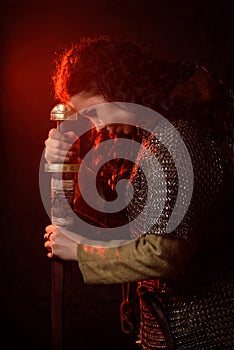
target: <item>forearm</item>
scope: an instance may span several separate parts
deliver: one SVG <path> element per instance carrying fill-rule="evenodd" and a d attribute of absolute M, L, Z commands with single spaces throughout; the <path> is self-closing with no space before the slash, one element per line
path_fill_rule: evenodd
<path fill-rule="evenodd" d="M 130 243 L 117 247 L 110 248 L 98 247 L 94 247 L 82 244 L 78 244 L 77 254 L 79 266 L 85 283 L 90 284 L 106 284 L 136 281 L 145 279 L 158 278 L 170 278 L 181 271 L 194 252 L 187 240 L 166 238 L 158 235 L 147 235 Z"/>

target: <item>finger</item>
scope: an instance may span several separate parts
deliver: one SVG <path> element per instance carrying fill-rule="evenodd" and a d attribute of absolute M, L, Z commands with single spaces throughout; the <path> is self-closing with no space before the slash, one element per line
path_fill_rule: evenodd
<path fill-rule="evenodd" d="M 77 149 L 77 144 L 73 145 L 74 144 L 66 141 L 68 140 L 64 139 L 59 139 L 61 140 L 49 138 L 45 141 L 45 146 L 48 148 L 60 149 L 68 151 L 68 150 L 73 149 Z"/>
<path fill-rule="evenodd" d="M 53 155 L 46 155 L 45 158 L 48 164 L 49 163 L 62 163 L 60 164 L 67 163 L 73 163 L 75 159 L 74 157 L 65 157 Z"/>
<path fill-rule="evenodd" d="M 53 128 L 49 130 L 48 136 L 49 138 L 53 138 L 53 135 L 56 134 L 56 131 L 59 131 L 55 128 Z"/>
<path fill-rule="evenodd" d="M 46 232 L 49 233 L 55 231 L 56 227 L 55 225 L 51 224 L 49 225 L 47 225 L 45 229 Z"/>
<path fill-rule="evenodd" d="M 45 150 L 45 154 L 44 156 L 46 161 L 49 162 L 57 162 L 61 163 L 68 162 L 73 162 L 78 159 L 78 156 L 76 152 L 70 151 L 66 151 L 53 148 L 46 148 Z"/>
<path fill-rule="evenodd" d="M 44 247 L 49 250 L 51 251 L 52 249 L 52 244 L 50 240 L 48 240 L 44 243 Z"/>
<path fill-rule="evenodd" d="M 46 227 L 45 229 L 46 233 L 53 233 L 59 230 L 62 230 L 62 227 L 57 225 L 51 224 L 47 226 Z"/>
<path fill-rule="evenodd" d="M 76 133 L 72 131 L 64 132 L 59 131 L 61 130 L 55 129 L 51 129 L 49 133 L 49 137 L 47 138 L 54 140 L 63 141 L 67 143 L 72 144 L 77 141 L 78 137 Z"/>
<path fill-rule="evenodd" d="M 46 233 L 45 235 L 44 233 L 44 240 L 48 240 L 48 235 L 50 235 Z"/>
<path fill-rule="evenodd" d="M 46 240 L 50 240 L 50 236 L 52 235 L 52 232 L 48 233 L 45 233 L 44 236 L 45 241 Z"/>
<path fill-rule="evenodd" d="M 58 129 L 53 128 L 49 130 L 48 136 L 49 138 L 58 140 L 62 139 L 63 135 L 62 134 Z"/>
<path fill-rule="evenodd" d="M 61 149 L 54 147 L 47 147 L 45 151 L 45 156 L 48 157 L 61 157 L 65 158 L 66 157 L 76 157 L 78 156 L 76 152 L 72 151 L 69 149 Z"/>

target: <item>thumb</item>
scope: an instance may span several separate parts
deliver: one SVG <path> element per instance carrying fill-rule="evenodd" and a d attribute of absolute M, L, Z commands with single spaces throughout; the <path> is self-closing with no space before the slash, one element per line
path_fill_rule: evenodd
<path fill-rule="evenodd" d="M 48 136 L 49 138 L 57 140 L 61 140 L 62 138 L 62 133 L 57 129 L 53 128 L 51 129 L 50 130 Z"/>

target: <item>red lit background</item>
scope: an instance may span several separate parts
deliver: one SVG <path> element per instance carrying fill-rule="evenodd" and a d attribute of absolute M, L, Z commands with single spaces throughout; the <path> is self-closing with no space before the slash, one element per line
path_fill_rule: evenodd
<path fill-rule="evenodd" d="M 78 39 L 82 36 L 105 34 L 117 34 L 122 37 L 145 40 L 156 44 L 160 53 L 172 58 L 188 59 L 202 64 L 222 78 L 227 85 L 234 86 L 234 8 L 232 0 L 205 1 L 165 0 L 126 1 L 116 0 L 59 0 L 55 1 L 3 0 L 1 7 L 2 38 L 1 125 L 1 144 L 2 148 L 1 167 L 1 237 L 0 241 L 1 263 L 1 310 L 0 314 L 2 325 L 0 342 L 8 342 L 6 349 L 50 349 L 50 265 L 43 246 L 43 237 L 44 229 L 49 220 L 41 202 L 38 184 L 38 168 L 48 130 L 53 126 L 49 119 L 49 113 L 54 104 L 51 92 L 51 83 L 50 76 L 54 52 L 62 45 Z M 84 350 L 94 349 L 89 338 L 94 338 L 96 346 L 105 349 L 131 349 L 129 338 L 123 335 L 119 328 L 119 307 L 121 291 L 121 285 L 105 286 L 83 286 L 80 281 L 75 298 L 78 304 L 79 312 L 76 337 L 77 349 Z"/>

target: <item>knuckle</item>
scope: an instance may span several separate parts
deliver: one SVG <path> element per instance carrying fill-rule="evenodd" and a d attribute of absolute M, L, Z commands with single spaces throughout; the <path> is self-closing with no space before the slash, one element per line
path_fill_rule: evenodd
<path fill-rule="evenodd" d="M 54 136 L 56 134 L 56 130 L 57 129 L 54 128 L 50 129 L 50 130 L 48 134 L 49 138 Z"/>
<path fill-rule="evenodd" d="M 58 149 L 58 156 L 65 156 L 66 155 L 66 151 L 61 150 L 63 149 Z"/>
<path fill-rule="evenodd" d="M 59 140 L 58 142 L 57 140 L 56 146 L 59 150 L 60 152 L 63 148 L 67 148 L 66 144 L 61 140 Z"/>

